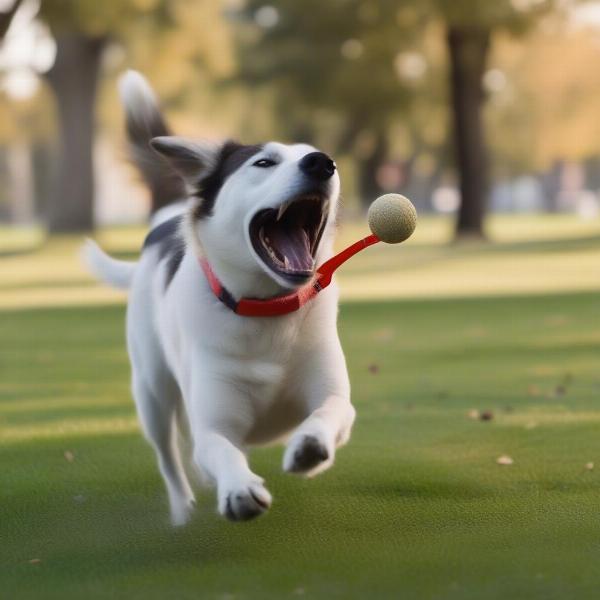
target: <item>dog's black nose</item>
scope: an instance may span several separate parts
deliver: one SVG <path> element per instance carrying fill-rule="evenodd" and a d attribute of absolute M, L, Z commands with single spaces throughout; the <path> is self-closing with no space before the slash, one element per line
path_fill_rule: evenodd
<path fill-rule="evenodd" d="M 299 165 L 300 170 L 308 176 L 319 181 L 324 181 L 330 178 L 334 173 L 336 169 L 336 166 L 333 160 L 325 154 L 321 152 L 313 152 L 306 155 L 300 160 Z"/>

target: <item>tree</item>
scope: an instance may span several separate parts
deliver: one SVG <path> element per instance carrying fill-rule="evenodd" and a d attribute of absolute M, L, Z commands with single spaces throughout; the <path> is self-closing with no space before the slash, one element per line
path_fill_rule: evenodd
<path fill-rule="evenodd" d="M 434 4 L 445 24 L 449 63 L 449 77 L 455 160 L 459 176 L 461 200 L 456 226 L 456 237 L 482 237 L 489 183 L 488 170 L 488 156 L 485 140 L 482 113 L 485 97 L 483 90 L 483 77 L 487 68 L 493 36 L 499 30 L 507 30 L 514 33 L 521 33 L 552 5 L 552 0 L 540 0 L 517 2 L 509 0 L 495 0 L 491 2 L 482 2 L 478 0 L 434 0 Z"/>
<path fill-rule="evenodd" d="M 118 38 L 130 24 L 148 12 L 148 8 L 133 1 L 123 0 L 100 4 L 93 0 L 65 0 L 59 3 L 42 1 L 40 17 L 49 27 L 56 42 L 57 51 L 55 63 L 45 76 L 56 99 L 59 127 L 59 142 L 56 179 L 47 216 L 49 232 L 74 232 L 93 229 L 93 204 L 94 192 L 93 149 L 95 126 L 95 105 L 98 80 L 103 52 L 110 39 Z"/>
<path fill-rule="evenodd" d="M 51 232 L 66 232 L 91 230 L 94 224 L 93 211 L 94 184 L 93 161 L 93 152 L 96 91 L 102 53 L 107 39 L 102 36 L 92 36 L 75 31 L 56 34 L 57 53 L 54 65 L 46 75 L 55 97 L 58 109 L 59 133 L 59 148 L 56 181 L 47 212 L 47 224 Z"/>
<path fill-rule="evenodd" d="M 297 141 L 314 142 L 337 154 L 351 153 L 358 164 L 357 183 L 361 200 L 367 204 L 381 191 L 376 179 L 376 170 L 388 156 L 389 131 L 394 118 L 406 111 L 413 97 L 413 82 L 407 81 L 402 72 L 403 52 L 419 47 L 419 11 L 407 3 L 400 4 L 395 0 L 372 2 L 357 0 L 326 2 L 319 0 L 282 0 L 271 7 L 260 0 L 250 0 L 246 3 L 239 28 L 239 79 L 249 86 L 266 85 L 275 87 L 275 107 L 283 133 Z M 405 19 L 405 28 L 398 25 L 400 15 Z"/>
<path fill-rule="evenodd" d="M 219 16 L 220 0 L 190 3 L 185 0 L 116 0 L 100 3 L 95 0 L 64 0 L 57 2 L 42 0 L 40 18 L 49 26 L 57 44 L 56 62 L 46 76 L 56 100 L 59 125 L 59 153 L 57 178 L 48 216 L 49 231 L 83 231 L 93 228 L 93 198 L 94 194 L 93 155 L 95 108 L 99 75 L 104 51 L 112 45 L 123 44 L 132 55 L 136 53 L 130 49 L 144 46 L 143 57 L 137 61 L 155 70 L 162 68 L 163 79 L 172 83 L 166 94 L 173 102 L 184 96 L 186 82 L 188 86 L 196 85 L 207 71 L 222 68 L 222 28 L 215 21 Z M 160 208 L 157 197 L 151 197 L 151 213 Z M 198 36 L 199 25 L 206 34 Z"/>

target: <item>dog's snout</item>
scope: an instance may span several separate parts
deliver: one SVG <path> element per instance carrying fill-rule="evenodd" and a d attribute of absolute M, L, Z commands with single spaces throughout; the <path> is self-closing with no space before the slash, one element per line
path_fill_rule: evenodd
<path fill-rule="evenodd" d="M 313 152 L 306 155 L 300 160 L 299 165 L 300 170 L 308 176 L 319 181 L 324 181 L 332 177 L 336 169 L 336 166 L 333 160 L 325 154 L 321 152 Z"/>

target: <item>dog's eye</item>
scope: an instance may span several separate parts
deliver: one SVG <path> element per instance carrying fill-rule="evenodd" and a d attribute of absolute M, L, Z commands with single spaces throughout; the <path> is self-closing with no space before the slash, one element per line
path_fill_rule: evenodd
<path fill-rule="evenodd" d="M 276 162 L 270 159 L 260 159 L 253 163 L 253 166 L 261 168 L 268 168 L 276 165 Z"/>

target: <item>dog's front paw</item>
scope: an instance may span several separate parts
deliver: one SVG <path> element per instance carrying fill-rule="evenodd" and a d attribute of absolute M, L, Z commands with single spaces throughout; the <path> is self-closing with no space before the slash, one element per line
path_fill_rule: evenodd
<path fill-rule="evenodd" d="M 315 475 L 329 467 L 333 461 L 333 449 L 328 449 L 324 442 L 314 435 L 305 434 L 292 439 L 287 448 L 284 455 L 283 466 L 284 470 L 291 473 L 302 474 L 309 476 Z"/>
<path fill-rule="evenodd" d="M 220 496 L 219 505 L 219 512 L 231 521 L 243 521 L 252 519 L 264 513 L 270 508 L 272 501 L 272 497 L 259 479 L 247 485 L 227 490 Z"/>

